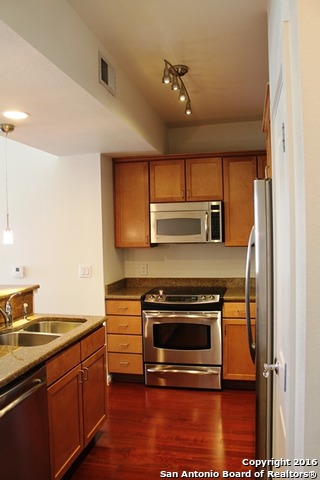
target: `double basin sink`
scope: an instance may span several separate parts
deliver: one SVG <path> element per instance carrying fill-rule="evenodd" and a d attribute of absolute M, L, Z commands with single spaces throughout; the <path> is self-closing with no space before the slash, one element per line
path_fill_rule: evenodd
<path fill-rule="evenodd" d="M 71 331 L 75 328 L 83 324 L 87 320 L 83 319 L 57 318 L 39 318 L 37 321 L 29 325 L 18 331 L 14 332 L 0 334 L 0 346 L 2 345 L 24 347 L 31 347 L 44 345 L 58 338 L 62 335 Z"/>

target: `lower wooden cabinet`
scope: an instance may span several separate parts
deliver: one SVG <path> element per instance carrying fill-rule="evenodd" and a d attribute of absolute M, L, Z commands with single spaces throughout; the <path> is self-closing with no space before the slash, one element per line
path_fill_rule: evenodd
<path fill-rule="evenodd" d="M 245 316 L 245 304 L 241 302 L 226 302 L 223 307 L 223 379 L 228 380 L 255 381 L 255 366 L 251 359 L 247 337 L 247 330 Z M 251 312 L 251 318 L 255 318 L 255 303 L 250 304 Z M 254 330 L 255 320 L 253 320 L 253 328 Z"/>
<path fill-rule="evenodd" d="M 106 418 L 105 392 L 106 384 L 106 363 L 105 328 L 101 327 L 90 335 L 48 361 L 46 365 L 47 371 L 50 442 L 51 479 L 60 479 L 95 434 Z"/>
<path fill-rule="evenodd" d="M 106 305 L 106 313 L 108 318 L 107 329 L 108 369 L 109 373 L 134 374 L 143 375 L 142 338 L 141 307 L 140 300 L 107 300 Z"/>

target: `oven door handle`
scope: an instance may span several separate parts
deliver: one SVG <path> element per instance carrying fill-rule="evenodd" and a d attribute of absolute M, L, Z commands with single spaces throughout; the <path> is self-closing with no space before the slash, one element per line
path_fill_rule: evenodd
<path fill-rule="evenodd" d="M 219 371 L 215 369 L 211 368 L 197 367 L 190 368 L 168 367 L 150 367 L 146 369 L 148 373 L 181 373 L 201 375 L 219 375 Z"/>
<path fill-rule="evenodd" d="M 187 311 L 173 312 L 166 311 L 164 314 L 163 311 L 153 311 L 155 312 L 144 311 L 144 314 L 147 319 L 156 319 L 160 320 L 164 319 L 181 318 L 184 320 L 190 319 L 211 320 L 219 320 L 219 312 L 217 311 L 213 312 L 209 312 L 201 314 L 201 313 Z"/>

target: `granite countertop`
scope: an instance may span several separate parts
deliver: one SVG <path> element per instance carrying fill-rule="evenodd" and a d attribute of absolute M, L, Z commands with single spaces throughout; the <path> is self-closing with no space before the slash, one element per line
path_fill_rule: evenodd
<path fill-rule="evenodd" d="M 207 279 L 209 278 L 202 279 L 200 278 L 196 279 L 150 278 L 134 278 L 132 279 L 123 279 L 106 286 L 105 293 L 105 299 L 112 299 L 140 300 L 143 295 L 152 288 L 170 286 L 174 287 L 179 286 L 195 286 L 200 287 L 204 286 L 217 287 L 225 287 L 226 291 L 224 295 L 224 302 L 243 302 L 245 299 L 245 280 L 242 278 L 237 278 Z M 254 279 L 251 283 L 251 300 L 255 301 L 255 296 Z"/>
<path fill-rule="evenodd" d="M 68 320 L 72 320 L 85 319 L 84 323 L 78 326 L 69 332 L 62 335 L 51 342 L 41 346 L 23 347 L 0 345 L 0 388 L 21 376 L 29 370 L 44 362 L 51 357 L 96 329 L 107 319 L 103 316 L 60 315 L 46 314 L 35 314 L 28 316 L 28 320 L 22 319 L 15 321 L 12 327 L 1 328 L 1 334 L 19 330 L 41 318 L 52 318 Z"/>

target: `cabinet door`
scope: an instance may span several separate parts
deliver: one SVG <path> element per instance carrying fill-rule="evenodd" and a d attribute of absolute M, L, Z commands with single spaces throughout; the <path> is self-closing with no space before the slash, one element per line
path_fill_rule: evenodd
<path fill-rule="evenodd" d="M 239 157 L 224 158 L 223 162 L 224 176 L 224 200 L 225 222 L 225 246 L 247 246 L 249 236 L 254 221 L 253 192 L 253 182 L 257 175 L 257 160 L 255 156 Z"/>
<path fill-rule="evenodd" d="M 224 353 L 223 364 L 223 376 L 224 380 L 235 380 L 248 381 L 255 380 L 255 366 L 251 358 L 248 345 L 246 324 L 245 320 L 239 319 L 223 319 L 224 327 L 224 334 L 223 349 Z M 253 335 L 254 333 L 254 327 L 253 325 Z"/>
<path fill-rule="evenodd" d="M 80 453 L 84 446 L 83 437 L 83 430 L 82 389 L 81 384 L 79 380 L 80 370 L 79 366 L 77 366 L 48 388 L 48 399 L 50 442 L 51 479 L 60 479 Z"/>
<path fill-rule="evenodd" d="M 85 445 L 90 441 L 106 418 L 106 351 L 105 347 L 103 347 L 82 363 L 83 379 L 83 425 Z"/>
<path fill-rule="evenodd" d="M 223 199 L 222 163 L 222 158 L 206 158 L 202 159 L 186 159 L 186 177 L 187 199 L 189 201 L 198 201 L 219 200 Z"/>
<path fill-rule="evenodd" d="M 152 160 L 150 163 L 150 203 L 163 202 L 185 201 L 185 169 L 184 160 L 162 160 L 156 161 Z"/>
<path fill-rule="evenodd" d="M 149 206 L 148 162 L 135 162 L 133 163 L 120 163 L 114 165 L 114 185 L 115 207 L 115 247 L 145 247 L 150 246 Z"/>

